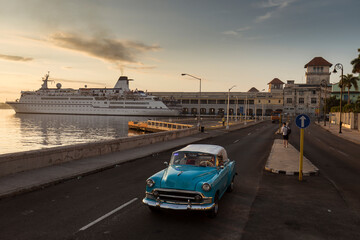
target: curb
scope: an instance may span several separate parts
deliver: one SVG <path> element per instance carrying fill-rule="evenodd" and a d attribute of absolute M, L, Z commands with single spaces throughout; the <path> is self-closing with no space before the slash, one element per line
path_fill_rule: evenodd
<path fill-rule="evenodd" d="M 265 170 L 269 172 L 277 174 L 281 174 L 291 176 L 298 176 L 299 174 L 299 172 L 292 172 L 281 170 L 273 169 L 266 166 L 265 165 Z M 310 172 L 308 172 L 304 173 L 303 171 L 303 176 L 318 176 L 320 173 L 320 171 L 318 170 Z"/>

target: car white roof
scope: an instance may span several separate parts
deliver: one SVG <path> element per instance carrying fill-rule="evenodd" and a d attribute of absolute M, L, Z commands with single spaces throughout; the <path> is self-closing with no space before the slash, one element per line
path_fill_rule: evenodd
<path fill-rule="evenodd" d="M 222 155 L 223 157 L 223 159 L 227 159 L 227 155 L 226 150 L 222 147 L 217 145 L 203 144 L 191 144 L 175 152 L 181 151 L 198 152 L 213 154 L 216 155 Z"/>

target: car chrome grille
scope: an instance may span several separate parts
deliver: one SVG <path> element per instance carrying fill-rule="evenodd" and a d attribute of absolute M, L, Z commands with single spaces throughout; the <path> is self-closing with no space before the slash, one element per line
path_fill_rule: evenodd
<path fill-rule="evenodd" d="M 169 189 L 155 189 L 153 192 L 154 197 L 158 198 L 161 201 L 172 203 L 184 204 L 188 204 L 189 202 L 195 204 L 199 204 L 203 203 L 204 196 L 201 193 L 190 191 L 175 190 Z"/>

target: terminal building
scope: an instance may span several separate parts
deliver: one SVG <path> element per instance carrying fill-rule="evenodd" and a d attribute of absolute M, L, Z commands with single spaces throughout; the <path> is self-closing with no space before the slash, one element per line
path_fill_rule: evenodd
<path fill-rule="evenodd" d="M 282 84 L 284 83 L 276 78 L 268 84 L 269 88 L 268 92 L 262 91 L 261 92 L 255 88 L 251 88 L 248 92 L 229 92 L 229 115 L 232 116 L 246 115 L 253 116 L 270 116 L 273 111 L 283 109 L 283 101 Z M 181 105 L 181 113 L 184 115 L 198 115 L 199 101 L 200 99 L 200 114 L 205 116 L 212 115 L 219 115 L 221 116 L 227 114 L 228 92 L 201 92 L 201 96 L 199 92 L 152 92 L 151 94 L 161 97 L 164 102 L 170 102 L 175 101 Z"/>
<path fill-rule="evenodd" d="M 268 91 L 260 91 L 255 88 L 251 88 L 248 92 L 229 92 L 229 116 L 239 115 L 260 116 L 270 116 L 273 111 L 283 111 L 285 115 L 294 116 L 303 113 L 307 114 L 312 117 L 319 116 L 326 98 L 329 98 L 331 94 L 330 73 L 330 67 L 333 65 L 321 57 L 315 57 L 305 65 L 306 71 L 306 83 L 295 83 L 295 80 L 289 80 L 285 83 L 276 77 L 268 83 Z M 151 94 L 161 97 L 163 101 L 168 103 L 175 102 L 181 106 L 181 114 L 189 116 L 194 115 L 198 115 L 199 104 L 201 116 L 221 115 L 220 116 L 227 114 L 228 92 L 194 92 L 152 92 Z"/>

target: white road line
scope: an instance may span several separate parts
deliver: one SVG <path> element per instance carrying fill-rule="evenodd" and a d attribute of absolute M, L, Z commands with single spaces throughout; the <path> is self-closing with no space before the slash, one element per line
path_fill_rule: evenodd
<path fill-rule="evenodd" d="M 335 151 L 336 151 L 341 154 L 347 157 L 349 157 L 349 155 L 341 151 L 330 146 L 328 146 L 329 148 Z"/>
<path fill-rule="evenodd" d="M 248 133 L 248 136 L 252 134 L 250 133 Z"/>
<path fill-rule="evenodd" d="M 99 218 L 85 226 L 79 229 L 79 231 L 81 231 L 85 230 L 90 227 L 106 218 L 118 211 L 134 202 L 138 200 L 138 198 L 135 198 L 130 201 L 124 204 L 108 213 Z"/>
<path fill-rule="evenodd" d="M 239 138 L 238 140 L 236 140 L 232 143 L 236 143 L 240 141 Z"/>

